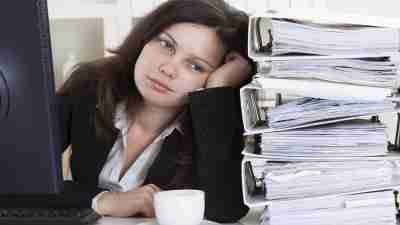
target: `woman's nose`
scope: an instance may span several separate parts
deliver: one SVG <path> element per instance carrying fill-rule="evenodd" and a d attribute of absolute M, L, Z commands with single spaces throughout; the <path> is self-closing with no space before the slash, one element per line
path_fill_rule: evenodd
<path fill-rule="evenodd" d="M 175 65 L 171 62 L 164 62 L 166 63 L 162 63 L 159 67 L 159 71 L 163 74 L 172 79 L 176 78 L 177 74 L 177 70 Z"/>

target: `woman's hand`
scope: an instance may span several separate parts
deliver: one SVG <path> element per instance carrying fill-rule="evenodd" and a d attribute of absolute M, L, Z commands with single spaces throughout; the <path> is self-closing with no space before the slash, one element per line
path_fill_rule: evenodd
<path fill-rule="evenodd" d="M 100 196 L 97 203 L 97 210 L 100 215 L 105 215 L 109 216 L 122 217 L 136 216 L 137 215 L 147 217 L 154 217 L 155 215 L 153 201 L 153 197 L 155 193 L 162 190 L 154 184 L 149 184 L 126 192 L 108 192 Z"/>
<path fill-rule="evenodd" d="M 246 80 L 250 77 L 251 67 L 251 63 L 237 52 L 231 52 L 226 55 L 224 62 L 218 69 L 211 73 L 206 83 L 206 88 L 219 87 L 227 86 L 234 87 L 238 87 Z"/>

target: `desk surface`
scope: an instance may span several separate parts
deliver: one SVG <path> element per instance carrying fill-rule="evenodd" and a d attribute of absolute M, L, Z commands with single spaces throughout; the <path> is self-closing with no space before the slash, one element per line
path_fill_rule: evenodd
<path fill-rule="evenodd" d="M 99 220 L 95 225 L 138 225 L 147 221 L 149 221 L 152 219 L 134 218 L 122 218 L 108 217 L 104 217 Z M 252 209 L 254 210 L 250 210 L 248 214 L 238 222 L 236 223 L 227 223 L 224 225 L 257 225 L 259 224 L 258 220 L 260 216 L 262 209 Z"/>

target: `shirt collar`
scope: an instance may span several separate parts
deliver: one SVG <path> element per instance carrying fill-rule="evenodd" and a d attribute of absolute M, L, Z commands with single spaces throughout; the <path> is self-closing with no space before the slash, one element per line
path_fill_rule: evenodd
<path fill-rule="evenodd" d="M 121 131 L 124 136 L 124 133 L 128 131 L 129 125 L 128 117 L 126 112 L 126 102 L 122 102 L 117 105 L 114 117 L 114 126 Z M 163 130 L 159 136 L 160 138 L 164 138 L 170 135 L 175 129 L 178 130 L 183 136 L 182 121 L 186 112 L 187 111 L 185 111 L 181 113 L 180 113 L 170 125 L 165 129 Z"/>

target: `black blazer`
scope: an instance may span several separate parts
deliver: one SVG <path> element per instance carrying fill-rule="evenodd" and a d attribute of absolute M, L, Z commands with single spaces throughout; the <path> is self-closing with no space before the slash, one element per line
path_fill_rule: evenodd
<path fill-rule="evenodd" d="M 243 144 L 241 114 L 237 89 L 225 87 L 208 89 L 191 93 L 189 97 L 189 109 L 192 119 L 193 135 L 193 163 L 191 167 L 192 184 L 188 187 L 205 190 L 205 215 L 207 219 L 222 222 L 231 222 L 236 221 L 245 215 L 249 209 L 243 204 L 242 196 L 240 163 L 242 158 L 241 153 Z M 94 196 L 102 190 L 98 188 L 98 177 L 115 140 L 116 136 L 110 141 L 101 141 L 96 138 L 94 123 L 94 118 L 96 110 L 96 91 L 76 91 L 67 95 L 58 95 L 59 110 L 64 148 L 71 144 L 72 149 L 71 164 L 74 185 L 79 186 L 78 190 L 88 192 L 87 199 L 83 199 L 88 204 Z M 165 185 L 184 168 L 177 164 L 176 158 L 182 145 L 182 135 L 178 132 L 173 132 L 173 134 L 167 137 L 158 156 L 149 170 L 145 183 L 153 183 L 162 188 L 172 188 Z M 82 88 L 91 88 L 95 86 L 94 82 L 88 82 Z"/>

